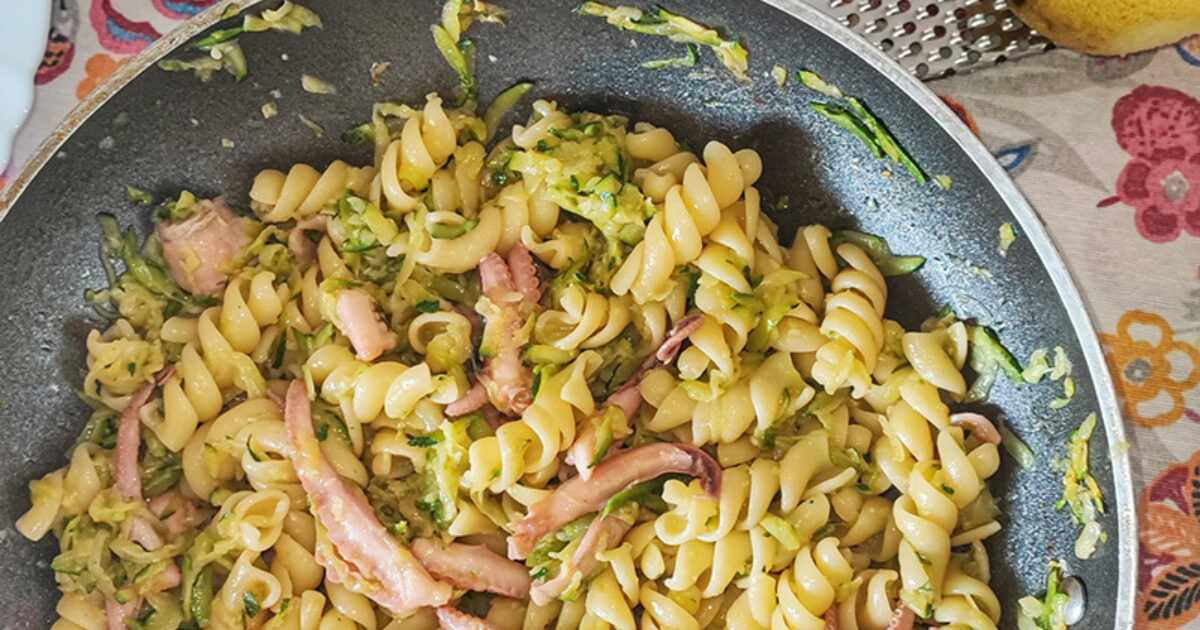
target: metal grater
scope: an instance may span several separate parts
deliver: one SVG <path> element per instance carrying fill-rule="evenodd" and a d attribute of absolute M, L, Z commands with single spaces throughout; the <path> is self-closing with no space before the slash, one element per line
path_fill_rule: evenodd
<path fill-rule="evenodd" d="M 1022 22 L 1008 9 L 1008 0 L 809 0 L 821 10 L 833 16 L 877 46 L 922 80 L 930 80 L 993 65 L 1007 60 L 1050 50 L 1054 45 Z"/>

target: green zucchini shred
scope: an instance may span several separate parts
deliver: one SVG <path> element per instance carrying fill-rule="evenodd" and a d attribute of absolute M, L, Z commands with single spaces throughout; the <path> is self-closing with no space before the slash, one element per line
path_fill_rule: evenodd
<path fill-rule="evenodd" d="M 209 50 L 215 45 L 235 40 L 245 31 L 244 26 L 232 27 L 234 28 L 220 29 L 213 31 L 203 38 L 192 43 L 190 47 L 201 50 Z"/>
<path fill-rule="evenodd" d="M 666 482 L 673 479 L 684 481 L 690 480 L 691 476 L 678 473 L 667 473 L 652 479 L 629 486 L 611 497 L 600 514 L 600 518 L 605 517 L 628 504 L 633 502 L 642 503 L 661 503 L 662 490 Z"/>
<path fill-rule="evenodd" d="M 1024 383 L 1023 370 L 1018 360 L 1000 341 L 996 332 L 985 326 L 975 325 L 967 327 L 970 346 L 969 364 L 978 376 L 970 387 L 965 398 L 966 402 L 976 402 L 986 400 L 999 373 L 1003 373 L 1018 388 Z"/>
<path fill-rule="evenodd" d="M 688 43 L 686 46 L 685 54 L 679 57 L 673 57 L 648 61 L 643 63 L 642 67 L 648 69 L 677 68 L 696 66 L 699 56 L 698 47 L 693 43 Z"/>
<path fill-rule="evenodd" d="M 261 606 L 256 596 L 250 591 L 248 590 L 243 592 L 243 602 L 245 611 L 248 617 L 253 617 L 258 615 L 261 610 Z"/>
<path fill-rule="evenodd" d="M 325 132 L 324 127 L 302 114 L 297 114 L 299 120 L 313 132 L 318 138 L 323 136 Z"/>
<path fill-rule="evenodd" d="M 608 23 L 623 30 L 649 35 L 666 37 L 674 42 L 706 46 L 712 50 L 720 62 L 739 80 L 748 81 L 748 49 L 736 39 L 724 39 L 714 30 L 681 15 L 672 13 L 660 7 L 645 11 L 634 7 L 624 6 L 615 7 L 588 0 L 575 9 L 578 14 L 605 18 Z M 667 67 L 665 64 L 653 67 Z"/>
<path fill-rule="evenodd" d="M 833 103 L 813 102 L 810 107 L 830 120 L 849 131 L 861 140 L 871 152 L 874 158 L 880 158 L 884 155 L 881 147 L 871 132 L 855 117 L 844 108 Z"/>
<path fill-rule="evenodd" d="M 513 108 L 518 101 L 535 86 L 530 82 L 521 82 L 510 87 L 501 92 L 486 109 L 483 117 L 487 130 L 485 142 L 490 142 L 497 132 L 500 123 L 507 112 Z"/>
<path fill-rule="evenodd" d="M 376 140 L 375 126 L 370 122 L 366 122 L 346 130 L 341 136 L 341 140 L 348 144 L 362 144 L 373 145 Z"/>
<path fill-rule="evenodd" d="M 208 56 L 189 60 L 165 59 L 158 62 L 159 68 L 168 71 L 190 71 L 203 81 L 208 81 L 217 70 L 226 69 L 238 82 L 248 76 L 248 63 L 238 41 L 243 34 L 271 30 L 283 31 L 298 34 L 307 28 L 323 26 L 319 16 L 311 10 L 287 0 L 279 8 L 264 10 L 259 16 L 245 15 L 240 26 L 214 30 L 191 44 L 191 48 L 209 52 Z M 237 15 L 238 10 L 235 5 L 230 5 L 231 11 L 227 10 L 220 19 L 225 20 Z"/>
<path fill-rule="evenodd" d="M 1067 630 L 1066 605 L 1069 598 L 1066 593 L 1060 590 L 1062 579 L 1062 565 L 1056 560 L 1050 560 L 1046 582 L 1046 594 L 1041 599 L 1029 595 L 1018 600 L 1018 630 Z"/>
<path fill-rule="evenodd" d="M 126 197 L 129 202 L 144 205 L 148 205 L 153 203 L 153 194 L 143 189 L 135 187 L 131 185 L 126 185 Z"/>
<path fill-rule="evenodd" d="M 329 95 L 336 94 L 336 88 L 332 85 L 316 76 L 304 73 L 301 77 L 301 86 L 304 91 L 309 93 Z"/>
<path fill-rule="evenodd" d="M 1073 378 L 1068 376 L 1063 379 L 1064 393 L 1063 397 L 1057 398 L 1050 402 L 1050 407 L 1053 409 L 1059 409 L 1065 407 L 1073 398 L 1075 394 L 1075 384 Z"/>
<path fill-rule="evenodd" d="M 781 89 L 786 86 L 788 74 L 788 70 L 784 66 L 776 64 L 771 68 L 771 77 Z"/>
<path fill-rule="evenodd" d="M 843 99 L 847 96 L 837 86 L 827 82 L 817 74 L 809 70 L 801 70 L 797 73 L 799 79 L 804 85 L 821 93 L 831 98 L 839 99 Z"/>
<path fill-rule="evenodd" d="M 422 495 L 416 502 L 417 507 L 427 514 L 437 528 L 445 531 L 458 514 L 457 501 L 461 476 L 465 469 L 467 453 L 472 440 L 468 432 L 473 420 L 470 416 L 444 422 L 441 427 L 434 435 L 437 439 L 426 454 L 426 467 L 421 479 Z"/>
<path fill-rule="evenodd" d="M 1047 360 L 1047 351 L 1043 348 L 1037 348 L 1031 355 L 1027 362 L 1027 366 L 1022 373 L 1022 377 L 1026 382 L 1035 384 L 1041 381 L 1041 379 L 1052 371 L 1052 369 Z"/>
<path fill-rule="evenodd" d="M 841 243 L 850 243 L 859 247 L 870 257 L 884 276 L 896 276 L 910 274 L 920 269 L 926 261 L 926 257 L 918 256 L 898 256 L 894 255 L 885 239 L 875 235 L 849 230 L 839 230 L 834 232 L 831 241 L 831 248 L 836 249 Z"/>
<path fill-rule="evenodd" d="M 160 60 L 157 64 L 160 69 L 171 72 L 193 72 L 197 78 L 205 82 L 211 79 L 214 73 L 222 69 L 223 65 L 220 60 L 215 59 L 210 56 L 204 56 L 189 60 L 169 59 Z"/>
<path fill-rule="evenodd" d="M 507 11 L 495 5 L 479 0 L 447 0 L 442 7 L 440 23 L 431 25 L 431 30 L 435 45 L 443 57 L 459 76 L 458 99 L 459 107 L 469 110 L 475 110 L 478 93 L 478 86 L 475 74 L 475 61 L 476 49 L 473 42 L 462 37 L 475 20 L 502 24 Z"/>
<path fill-rule="evenodd" d="M 794 526 L 782 517 L 776 514 L 768 513 L 762 517 L 759 523 L 770 537 L 778 540 L 783 547 L 789 551 L 795 551 L 799 549 L 803 542 L 799 536 Z"/>
<path fill-rule="evenodd" d="M 998 251 L 1002 256 L 1006 256 L 1008 250 L 1017 238 L 1017 234 L 1011 222 L 1003 222 L 999 228 L 999 236 Z"/>
<path fill-rule="evenodd" d="M 996 427 L 1001 437 L 1001 445 L 1017 462 L 1024 469 L 1032 469 L 1036 464 L 1036 456 L 1030 447 L 1015 434 L 1007 425 L 1008 424 L 998 419 L 996 422 Z"/>
<path fill-rule="evenodd" d="M 479 223 L 478 219 L 471 219 L 459 224 L 435 223 L 430 228 L 430 236 L 435 239 L 453 239 L 458 238 L 472 231 Z"/>
<path fill-rule="evenodd" d="M 189 610 L 191 617 L 199 627 L 208 627 L 211 617 L 211 610 L 213 594 L 213 569 L 211 563 L 200 570 L 192 584 L 189 604 Z"/>
<path fill-rule="evenodd" d="M 923 170 L 898 142 L 886 127 L 860 99 L 846 94 L 838 87 L 826 81 L 814 72 L 807 70 L 798 71 L 798 79 L 806 86 L 830 98 L 844 101 L 848 108 L 831 103 L 812 103 L 813 108 L 840 126 L 850 131 L 864 142 L 876 158 L 886 156 L 894 162 L 905 167 L 919 184 L 925 184 L 928 180 Z M 949 188 L 949 177 L 938 175 L 937 182 L 945 188 Z"/>
<path fill-rule="evenodd" d="M 1089 441 L 1097 425 L 1097 414 L 1091 413 L 1085 419 L 1081 425 L 1071 433 L 1067 446 L 1068 452 L 1066 459 L 1056 463 L 1063 474 L 1063 496 L 1056 505 L 1056 509 L 1069 508 L 1072 520 L 1085 527 L 1076 542 L 1076 556 L 1085 559 L 1090 556 L 1095 546 L 1095 542 L 1105 540 L 1106 536 L 1099 528 L 1098 518 L 1105 510 L 1104 496 L 1098 482 L 1090 473 L 1090 462 Z M 1097 539 L 1089 541 L 1088 537 Z"/>
<path fill-rule="evenodd" d="M 259 16 L 248 15 L 244 17 L 242 27 L 246 32 L 260 32 L 268 30 L 273 30 L 298 34 L 307 28 L 324 27 L 319 15 L 306 7 L 294 3 L 289 0 L 276 9 L 270 9 L 262 11 Z"/>

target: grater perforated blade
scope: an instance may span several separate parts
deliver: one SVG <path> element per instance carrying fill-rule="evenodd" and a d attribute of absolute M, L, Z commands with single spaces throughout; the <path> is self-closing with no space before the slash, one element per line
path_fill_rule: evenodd
<path fill-rule="evenodd" d="M 1027 26 L 1012 13 L 1007 0 L 809 0 L 819 9 L 833 16 L 891 56 L 919 78 L 929 80 L 990 66 L 1008 60 L 1049 50 L 1053 44 Z"/>

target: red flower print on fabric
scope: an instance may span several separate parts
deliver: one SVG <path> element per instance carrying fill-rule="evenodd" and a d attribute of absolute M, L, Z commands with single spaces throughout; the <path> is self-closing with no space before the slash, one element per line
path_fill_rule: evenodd
<path fill-rule="evenodd" d="M 74 43 L 65 35 L 52 26 L 48 38 L 47 45 L 35 76 L 35 85 L 45 85 L 62 74 L 69 68 L 74 57 L 75 49 Z"/>
<path fill-rule="evenodd" d="M 90 19 L 99 41 L 104 48 L 117 54 L 133 54 L 139 52 L 162 35 L 149 22 L 132 20 L 113 7 L 113 0 L 92 0 L 89 13 Z"/>
<path fill-rule="evenodd" d="M 977 122 L 964 105 L 949 95 L 939 94 L 939 98 L 967 125 L 974 135 L 980 136 L 980 131 Z"/>
<path fill-rule="evenodd" d="M 1135 221 L 1140 235 L 1153 242 L 1163 243 L 1175 240 L 1184 232 L 1200 238 L 1200 101 L 1184 92 L 1160 86 L 1141 86 L 1119 100 L 1114 106 L 1112 123 L 1118 144 L 1133 157 L 1117 180 L 1117 197 L 1100 202 L 1102 206 L 1120 201 L 1135 208 Z"/>
<path fill-rule="evenodd" d="M 1139 630 L 1174 630 L 1187 624 L 1200 614 L 1200 549 L 1196 546 L 1200 535 L 1200 451 L 1189 460 L 1169 466 L 1143 491 L 1139 505 L 1141 558 L 1139 569 L 1137 611 Z"/>

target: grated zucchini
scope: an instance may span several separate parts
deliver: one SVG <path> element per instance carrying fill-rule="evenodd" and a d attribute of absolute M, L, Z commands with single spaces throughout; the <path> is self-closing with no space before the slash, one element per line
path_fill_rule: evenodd
<path fill-rule="evenodd" d="M 649 35 L 662 36 L 679 43 L 705 46 L 711 49 L 722 64 L 740 80 L 749 81 L 748 70 L 748 49 L 737 40 L 723 38 L 713 29 L 680 15 L 671 13 L 660 7 L 648 11 L 626 6 L 611 6 L 588 0 L 575 10 L 580 14 L 605 18 L 608 23 L 621 29 Z"/>
<path fill-rule="evenodd" d="M 892 253 L 885 239 L 878 236 L 851 230 L 839 230 L 834 232 L 830 244 L 834 250 L 842 243 L 850 243 L 859 247 L 870 257 L 884 276 L 894 276 L 910 274 L 920 269 L 926 261 L 925 257 L 919 256 L 897 256 Z"/>
<path fill-rule="evenodd" d="M 894 162 L 904 166 L 919 184 L 925 184 L 928 179 L 922 170 L 881 121 L 858 98 L 846 94 L 838 87 L 826 81 L 814 72 L 802 69 L 797 76 L 804 85 L 828 97 L 844 101 L 848 108 L 831 103 L 813 103 L 812 108 L 860 138 L 877 159 L 885 155 Z M 937 178 L 938 184 L 949 189 L 950 179 L 943 175 Z"/>

